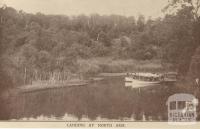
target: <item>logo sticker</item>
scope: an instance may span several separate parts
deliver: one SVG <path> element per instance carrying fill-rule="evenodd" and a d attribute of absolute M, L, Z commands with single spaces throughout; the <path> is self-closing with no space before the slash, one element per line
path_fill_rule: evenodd
<path fill-rule="evenodd" d="M 187 125 L 188 124 L 196 122 L 196 118 L 197 116 L 196 112 L 196 108 L 198 104 L 198 99 L 196 99 L 193 95 L 189 94 L 175 94 L 171 96 L 170 96 L 167 101 L 168 111 L 168 122 L 174 124 L 181 122 L 180 124 L 183 124 L 185 121 Z"/>

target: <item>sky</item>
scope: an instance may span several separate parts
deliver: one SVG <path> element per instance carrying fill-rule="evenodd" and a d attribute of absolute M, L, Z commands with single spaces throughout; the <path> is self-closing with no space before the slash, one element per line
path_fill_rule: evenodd
<path fill-rule="evenodd" d="M 88 15 L 97 13 L 101 15 L 105 15 L 116 14 L 128 16 L 137 16 L 140 14 L 142 14 L 147 17 L 158 17 L 163 15 L 161 11 L 162 8 L 167 5 L 167 0 L 0 0 L 0 2 L 2 2 L 9 6 L 13 7 L 18 10 L 22 10 L 28 13 L 35 13 L 40 12 L 46 14 L 51 14 L 72 15 L 76 15 L 83 14 Z"/>

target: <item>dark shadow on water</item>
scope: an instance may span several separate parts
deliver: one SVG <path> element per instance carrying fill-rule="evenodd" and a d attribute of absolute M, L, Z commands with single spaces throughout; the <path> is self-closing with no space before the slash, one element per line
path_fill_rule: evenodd
<path fill-rule="evenodd" d="M 136 120 L 142 120 L 142 117 L 144 114 L 147 120 L 167 120 L 167 108 L 166 104 L 167 98 L 171 95 L 175 93 L 174 87 L 170 86 L 158 86 L 146 88 L 141 88 L 140 93 L 138 89 L 133 89 L 124 87 L 124 79 L 121 77 L 112 77 L 99 82 L 92 83 L 87 86 L 66 88 L 60 89 L 46 90 L 37 92 L 27 93 L 21 94 L 16 97 L 13 97 L 12 100 L 14 104 L 12 109 L 10 119 L 31 118 L 29 117 L 36 118 L 42 115 L 48 117 L 53 116 L 57 118 L 61 118 L 67 113 L 75 116 L 80 119 L 84 116 L 87 116 L 89 119 L 94 120 L 99 116 L 103 118 L 111 119 L 115 119 L 130 118 L 134 114 Z"/>

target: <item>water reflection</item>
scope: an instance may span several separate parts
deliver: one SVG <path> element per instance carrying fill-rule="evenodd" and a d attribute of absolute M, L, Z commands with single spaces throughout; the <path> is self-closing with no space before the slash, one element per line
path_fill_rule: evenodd
<path fill-rule="evenodd" d="M 59 89 L 53 89 L 36 92 L 20 94 L 16 97 L 11 98 L 13 102 L 15 102 L 12 109 L 10 119 L 32 120 L 36 119 L 37 120 L 131 120 L 129 121 L 138 120 L 167 120 L 167 108 L 165 104 L 167 100 L 168 96 L 173 95 L 173 87 L 165 86 L 158 86 L 142 88 L 139 93 L 137 89 L 129 89 L 124 86 L 124 77 L 110 77 L 98 82 L 94 82 L 86 86 L 78 87 L 74 87 Z"/>

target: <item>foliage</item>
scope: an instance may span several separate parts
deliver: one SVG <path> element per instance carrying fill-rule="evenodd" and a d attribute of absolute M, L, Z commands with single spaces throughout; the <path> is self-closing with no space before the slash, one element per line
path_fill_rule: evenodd
<path fill-rule="evenodd" d="M 20 77 L 21 82 L 30 82 L 39 79 L 49 79 L 53 77 L 54 73 L 64 74 L 63 72 L 79 74 L 81 67 L 78 61 L 81 59 L 86 60 L 99 57 L 110 57 L 111 59 L 120 60 L 161 60 L 163 65 L 170 64 L 175 69 L 179 69 L 180 73 L 184 74 L 187 73 L 190 60 L 194 50 L 199 44 L 199 21 L 198 15 L 199 3 L 194 4 L 194 2 L 182 0 L 174 0 L 164 9 L 169 11 L 169 8 L 181 3 L 181 8 L 177 10 L 175 14 L 166 14 L 165 18 L 150 19 L 152 18 L 146 19 L 142 14 L 137 19 L 133 17 L 128 17 L 116 15 L 102 16 L 95 14 L 89 16 L 83 15 L 75 16 L 71 17 L 58 15 L 45 15 L 41 13 L 33 14 L 29 14 L 22 11 L 17 11 L 11 7 L 7 7 L 1 10 L 1 47 L 3 51 L 2 53 L 6 59 L 10 60 L 8 67 L 12 68 Z M 99 69 L 99 66 L 91 67 L 93 72 L 100 71 L 95 69 Z M 11 80 L 16 80 L 15 77 L 11 77 Z M 87 63 L 83 63 L 89 67 Z M 88 72 L 87 68 L 84 72 Z"/>

